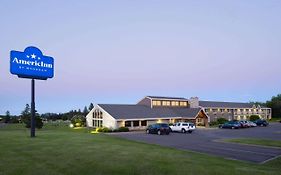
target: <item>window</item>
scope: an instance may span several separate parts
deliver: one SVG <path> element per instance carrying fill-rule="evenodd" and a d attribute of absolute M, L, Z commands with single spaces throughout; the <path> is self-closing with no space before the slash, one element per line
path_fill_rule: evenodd
<path fill-rule="evenodd" d="M 224 109 L 220 109 L 221 114 L 223 111 L 224 113 Z"/>
<path fill-rule="evenodd" d="M 187 106 L 187 102 L 182 102 L 181 100 L 180 105 L 181 106 Z"/>
<path fill-rule="evenodd" d="M 159 101 L 153 100 L 152 103 L 153 106 L 161 106 L 161 101 Z"/>
<path fill-rule="evenodd" d="M 125 127 L 131 127 L 131 121 L 125 121 Z"/>
<path fill-rule="evenodd" d="M 139 121 L 133 121 L 133 126 L 135 127 L 139 126 Z"/>
<path fill-rule="evenodd" d="M 171 105 L 172 103 L 172 106 L 179 106 L 179 102 L 177 101 L 172 101 Z"/>
<path fill-rule="evenodd" d="M 141 126 L 147 126 L 147 121 L 145 120 L 146 121 L 141 121 Z"/>
<path fill-rule="evenodd" d="M 171 106 L 170 101 L 162 101 L 163 106 L 170 106 L 170 104 Z"/>

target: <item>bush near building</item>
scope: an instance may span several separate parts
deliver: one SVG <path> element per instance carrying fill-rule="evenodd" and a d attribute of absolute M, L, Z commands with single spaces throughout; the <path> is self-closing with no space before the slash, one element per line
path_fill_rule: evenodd
<path fill-rule="evenodd" d="M 72 123 L 74 127 L 82 127 L 86 126 L 86 118 L 82 115 L 76 115 L 71 118 L 71 123 Z"/>
<path fill-rule="evenodd" d="M 260 116 L 258 115 L 251 115 L 250 117 L 250 121 L 254 121 L 260 119 Z"/>
<path fill-rule="evenodd" d="M 97 133 L 98 132 L 102 132 L 106 133 L 111 132 L 128 132 L 129 130 L 129 128 L 125 127 L 121 127 L 117 129 L 114 129 L 114 130 L 110 128 L 104 127 L 100 127 L 102 128 L 96 128 Z"/>
<path fill-rule="evenodd" d="M 219 118 L 215 121 L 210 122 L 209 126 L 210 125 L 211 126 L 220 125 L 218 124 L 223 124 L 228 121 L 227 119 L 223 118 Z"/>

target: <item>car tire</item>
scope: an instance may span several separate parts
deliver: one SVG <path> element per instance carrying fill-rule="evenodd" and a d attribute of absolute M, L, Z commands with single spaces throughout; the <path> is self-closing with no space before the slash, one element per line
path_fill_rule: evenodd
<path fill-rule="evenodd" d="M 151 132 L 148 130 L 146 130 L 146 134 L 149 134 Z"/>
<path fill-rule="evenodd" d="M 187 132 L 191 134 L 193 132 L 190 130 Z"/>
<path fill-rule="evenodd" d="M 157 132 L 158 135 L 161 135 L 161 131 L 159 129 Z"/>
<path fill-rule="evenodd" d="M 236 128 L 232 126 L 231 129 L 235 129 Z"/>
<path fill-rule="evenodd" d="M 184 132 L 185 134 L 186 130 L 184 128 L 181 130 L 183 134 Z"/>

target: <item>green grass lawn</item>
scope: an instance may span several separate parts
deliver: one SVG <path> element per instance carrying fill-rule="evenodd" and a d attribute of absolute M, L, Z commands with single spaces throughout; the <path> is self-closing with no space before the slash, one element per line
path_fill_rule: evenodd
<path fill-rule="evenodd" d="M 267 146 L 280 147 L 281 149 L 281 142 L 280 140 L 276 140 L 262 139 L 245 138 L 241 138 L 237 139 L 226 139 L 223 141 L 238 143 L 247 144 L 258 145 Z"/>
<path fill-rule="evenodd" d="M 10 125 L 0 128 L 0 174 L 42 175 L 71 174 L 79 174 L 83 175 L 90 174 L 126 174 L 130 175 L 135 174 L 146 174 L 144 175 L 157 174 L 161 175 L 168 174 L 194 174 L 198 175 L 215 174 L 256 174 L 268 174 L 272 175 L 276 174 L 280 174 L 280 168 L 281 158 L 276 159 L 265 164 L 261 165 L 232 160 L 228 160 L 218 157 L 197 153 L 164 147 L 126 140 L 103 134 L 89 134 L 87 129 L 75 130 L 64 127 L 48 126 L 36 133 L 37 138 L 29 138 L 30 132 L 18 125 Z"/>

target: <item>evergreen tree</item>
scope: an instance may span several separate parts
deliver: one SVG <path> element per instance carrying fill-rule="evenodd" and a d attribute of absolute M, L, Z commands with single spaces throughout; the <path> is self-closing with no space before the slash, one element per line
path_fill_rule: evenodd
<path fill-rule="evenodd" d="M 89 112 L 86 106 L 85 106 L 83 111 L 83 115 L 86 116 L 88 113 Z"/>
<path fill-rule="evenodd" d="M 9 123 L 11 118 L 10 113 L 9 111 L 6 111 L 6 116 L 4 117 L 4 121 L 5 123 Z"/>
<path fill-rule="evenodd" d="M 31 109 L 29 105 L 30 104 L 26 104 L 25 108 L 21 113 L 21 120 L 24 124 L 25 123 L 26 126 L 24 127 L 29 128 L 31 127 Z M 35 127 L 39 129 L 41 129 L 43 127 L 43 123 L 42 120 L 36 110 L 35 109 L 36 114 L 35 112 Z"/>
<path fill-rule="evenodd" d="M 90 103 L 88 110 L 89 111 L 91 111 L 94 107 L 93 103 Z"/>

